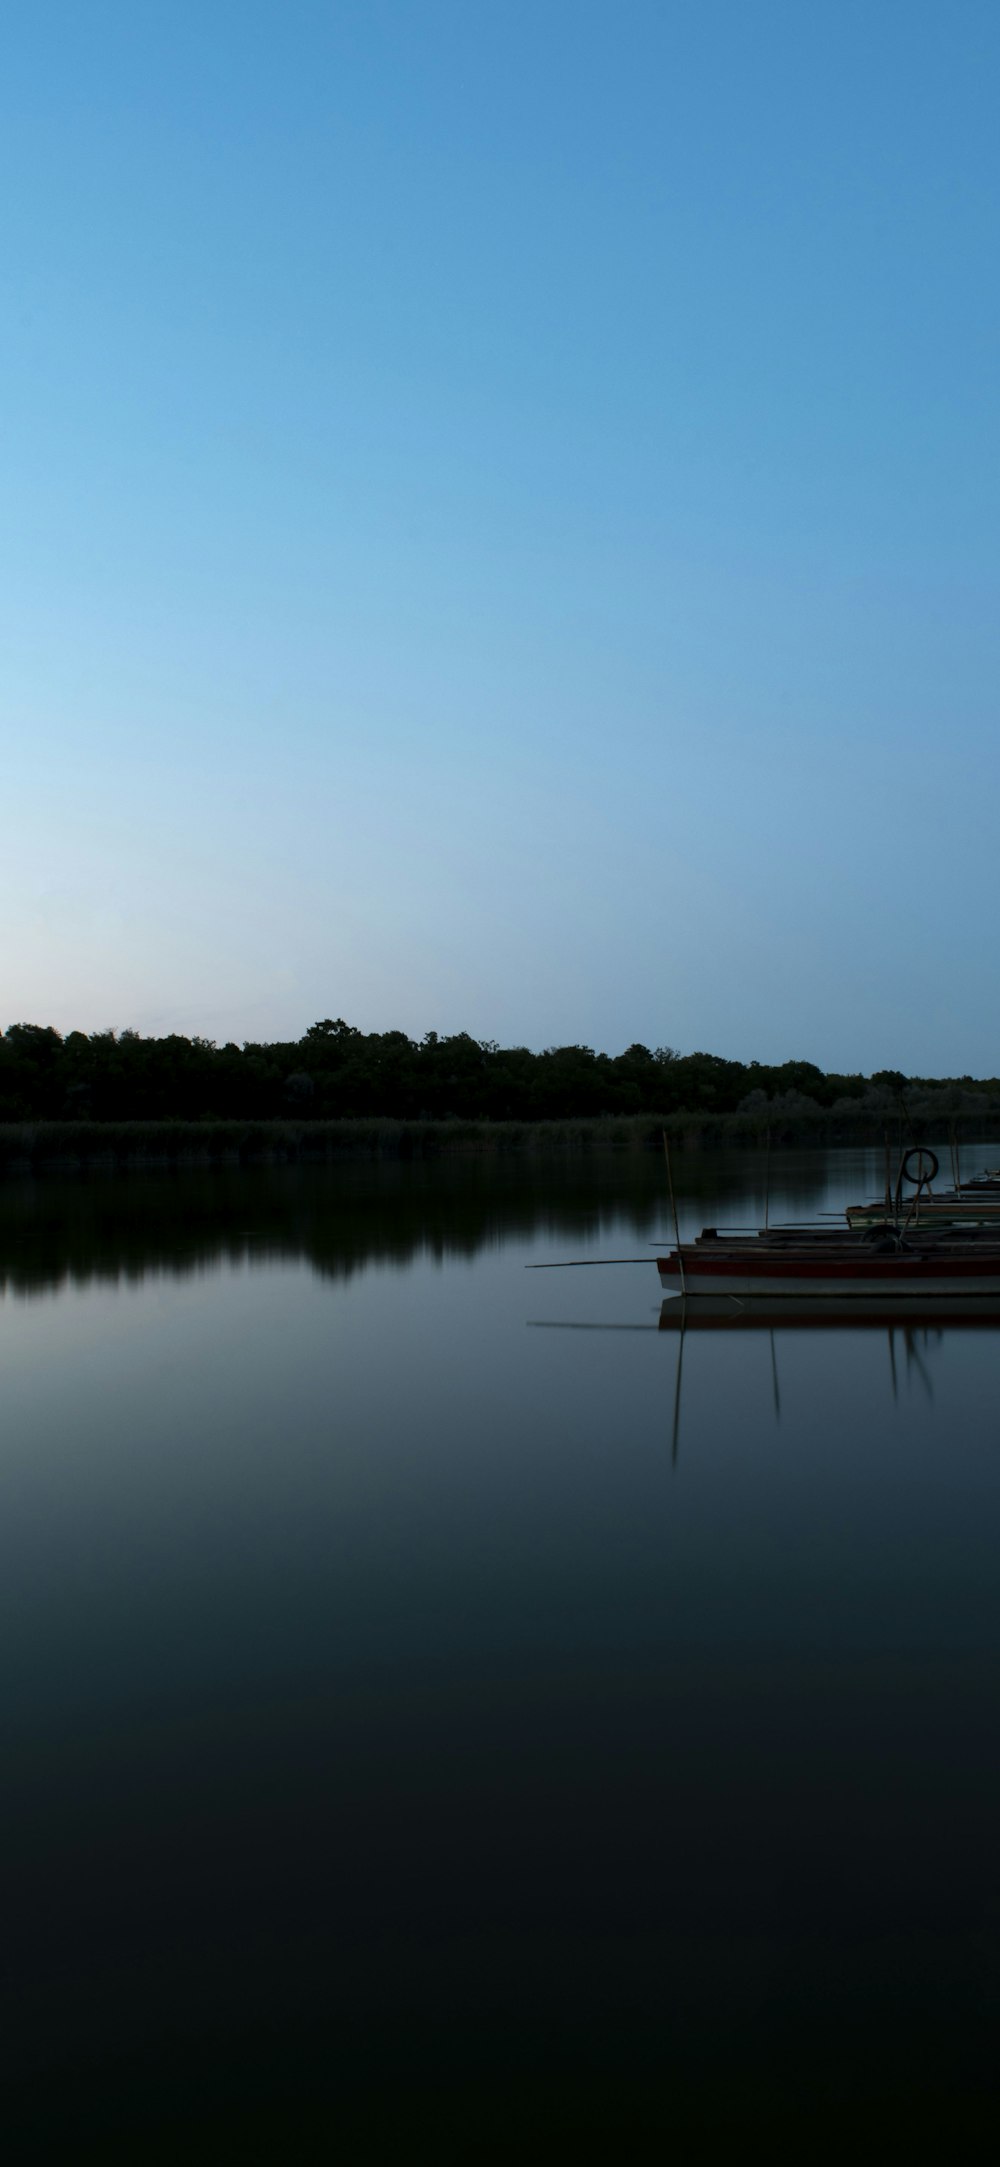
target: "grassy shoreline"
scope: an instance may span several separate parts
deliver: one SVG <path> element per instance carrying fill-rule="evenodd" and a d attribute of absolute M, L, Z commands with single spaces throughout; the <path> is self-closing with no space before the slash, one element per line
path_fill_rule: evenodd
<path fill-rule="evenodd" d="M 430 1159 L 444 1156 L 659 1151 L 664 1130 L 677 1150 L 699 1150 L 722 1144 L 760 1149 L 766 1141 L 769 1124 L 756 1110 L 752 1113 L 603 1116 L 545 1121 L 397 1120 L 381 1117 L 332 1120 L 239 1120 L 97 1122 L 67 1121 L 0 1123 L 0 1173 L 89 1166 L 104 1167 L 161 1164 L 276 1164 L 297 1162 Z M 801 1113 L 770 1121 L 770 1144 L 881 1145 L 888 1126 L 891 1143 L 911 1141 L 914 1132 L 931 1142 L 1000 1136 L 1000 1115 L 922 1116 L 915 1106 L 906 1135 L 898 1118 Z"/>

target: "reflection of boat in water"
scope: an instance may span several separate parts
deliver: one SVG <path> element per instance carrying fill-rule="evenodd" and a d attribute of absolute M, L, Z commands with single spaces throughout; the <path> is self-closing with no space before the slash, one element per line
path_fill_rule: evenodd
<path fill-rule="evenodd" d="M 659 1330 L 680 1332 L 704 1330 L 852 1328 L 909 1329 L 913 1326 L 1000 1329 L 1000 1294 L 960 1298 L 916 1294 L 902 1301 L 879 1293 L 862 1296 L 799 1296 L 758 1297 L 748 1304 L 730 1296 L 701 1296 L 693 1302 L 673 1294 L 661 1303 Z"/>
<path fill-rule="evenodd" d="M 885 1335 L 892 1400 L 898 1401 L 902 1386 L 916 1382 L 930 1401 L 934 1399 L 934 1384 L 927 1360 L 952 1332 L 973 1329 L 1000 1331 L 1000 1294 L 957 1299 L 915 1295 L 903 1301 L 877 1294 L 847 1297 L 802 1295 L 756 1298 L 749 1302 L 720 1296 L 673 1297 L 662 1302 L 658 1330 L 674 1334 L 676 1348 L 671 1455 L 676 1466 L 680 1440 L 683 1358 L 688 1333 L 753 1331 L 770 1344 L 771 1383 L 775 1423 L 782 1420 L 777 1344 L 788 1331 L 839 1330 L 853 1334 L 864 1329 Z"/>
<path fill-rule="evenodd" d="M 865 1298 L 875 1295 L 891 1301 L 926 1296 L 949 1299 L 1000 1294 L 1000 1235 L 988 1229 L 954 1227 L 901 1230 L 882 1225 L 867 1232 L 781 1229 L 750 1235 L 720 1235 L 712 1228 L 656 1260 L 663 1292 L 698 1297 L 727 1295 L 742 1300 L 776 1297 Z"/>

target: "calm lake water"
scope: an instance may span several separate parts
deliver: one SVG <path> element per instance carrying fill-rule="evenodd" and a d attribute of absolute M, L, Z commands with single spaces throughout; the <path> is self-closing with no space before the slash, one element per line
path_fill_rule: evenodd
<path fill-rule="evenodd" d="M 52 1178 L 0 1188 L 3 1481 L 0 1546 L 4 1736 L 3 2056 L 8 2156 L 149 2160 L 577 2158 L 588 2145 L 614 2161 L 729 2156 L 757 2131 L 821 2145 L 936 2140 L 964 2159 L 993 2153 L 1000 1981 L 1000 1420 L 1000 1331 L 989 1322 L 685 1332 L 663 1323 L 655 1265 L 528 1273 L 528 1262 L 650 1255 L 671 1226 L 661 1161 L 651 1159 Z M 880 1155 L 800 1151 L 772 1155 L 770 1216 L 803 1219 L 881 1189 Z M 676 1161 L 682 1225 L 760 1223 L 764 1162 L 704 1153 Z"/>

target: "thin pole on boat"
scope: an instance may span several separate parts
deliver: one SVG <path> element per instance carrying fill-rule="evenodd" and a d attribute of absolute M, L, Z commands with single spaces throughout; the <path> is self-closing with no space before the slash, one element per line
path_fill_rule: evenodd
<path fill-rule="evenodd" d="M 885 1201 L 887 1212 L 891 1211 L 892 1207 L 891 1162 L 891 1154 L 889 1132 L 885 1128 L 884 1135 L 885 1189 Z"/>
<path fill-rule="evenodd" d="M 766 1133 L 765 1168 L 764 1230 L 766 1234 L 769 1229 L 769 1174 L 771 1133 L 768 1125 Z"/>
<path fill-rule="evenodd" d="M 671 1162 L 667 1132 L 664 1127 L 662 1134 L 666 1163 L 668 1184 L 678 1258 L 680 1290 L 683 1299 L 686 1293 L 685 1276 L 680 1241 L 679 1226 L 673 1182 Z"/>

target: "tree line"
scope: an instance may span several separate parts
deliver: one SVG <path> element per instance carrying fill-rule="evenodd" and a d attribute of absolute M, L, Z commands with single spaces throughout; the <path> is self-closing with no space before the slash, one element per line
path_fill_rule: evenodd
<path fill-rule="evenodd" d="M 894 1070 L 871 1075 L 828 1073 L 804 1059 L 769 1065 L 634 1043 L 615 1057 L 578 1044 L 535 1051 L 457 1033 L 412 1039 L 402 1032 L 364 1033 L 341 1019 L 324 1018 L 294 1041 L 226 1043 L 179 1035 L 145 1036 L 134 1030 L 60 1033 L 50 1026 L 14 1022 L 0 1036 L 0 1121 L 258 1120 L 364 1118 L 545 1121 L 592 1116 L 740 1113 L 791 1120 L 814 1109 L 840 1116 L 873 1115 L 899 1106 L 905 1082 L 907 1098 L 941 1114 L 1000 1110 L 998 1079 L 904 1079 Z"/>

